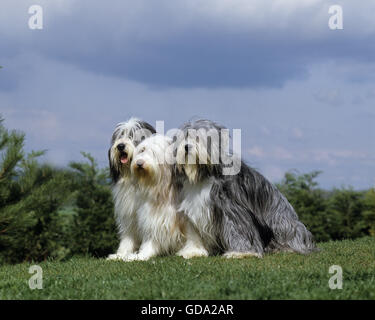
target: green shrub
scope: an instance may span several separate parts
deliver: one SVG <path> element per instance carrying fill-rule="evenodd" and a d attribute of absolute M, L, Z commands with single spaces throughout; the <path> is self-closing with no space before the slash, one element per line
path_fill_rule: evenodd
<path fill-rule="evenodd" d="M 352 239 L 369 235 L 374 235 L 375 223 L 375 198 L 373 189 L 366 194 L 361 191 L 355 191 L 350 188 L 335 189 L 332 191 L 326 191 L 319 188 L 315 180 L 321 172 L 315 171 L 307 174 L 299 174 L 296 172 L 287 172 L 282 182 L 278 186 L 294 207 L 299 217 L 313 234 L 317 241 L 322 241 L 344 239 Z"/>
<path fill-rule="evenodd" d="M 365 223 L 366 233 L 374 237 L 375 237 L 375 188 L 371 189 L 367 192 L 366 193 L 364 197 L 364 210 L 363 215 Z"/>
<path fill-rule="evenodd" d="M 72 232 L 72 240 L 71 248 L 73 253 L 78 254 L 90 254 L 98 257 L 102 257 L 114 252 L 118 242 L 113 210 L 112 197 L 110 187 L 109 175 L 107 169 L 98 169 L 96 162 L 90 154 L 82 153 L 84 157 L 88 160 L 88 163 L 82 163 L 74 162 L 69 165 L 74 170 L 75 176 L 75 183 L 76 197 L 74 221 Z"/>
<path fill-rule="evenodd" d="M 18 262 L 26 260 L 40 260 L 50 257 L 63 257 L 67 249 L 62 245 L 64 236 L 60 231 L 58 209 L 64 203 L 70 192 L 70 180 L 69 173 L 65 170 L 59 170 L 47 165 L 40 165 L 36 160 L 44 152 L 32 152 L 25 156 L 23 151 L 24 135 L 18 132 L 6 130 L 0 121 L 0 150 L 1 154 L 0 171 L 0 262 Z"/>

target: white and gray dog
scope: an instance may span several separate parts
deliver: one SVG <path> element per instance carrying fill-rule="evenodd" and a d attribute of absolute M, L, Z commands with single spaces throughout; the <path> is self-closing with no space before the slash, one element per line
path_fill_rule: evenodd
<path fill-rule="evenodd" d="M 173 173 L 171 163 L 173 163 L 173 148 L 170 147 L 172 143 L 172 139 L 163 135 L 156 134 L 144 140 L 136 147 L 131 167 L 131 172 L 138 183 L 139 193 L 143 201 L 136 213 L 139 238 L 141 239 L 141 243 L 138 254 L 129 255 L 125 260 L 129 261 L 134 260 L 147 260 L 154 256 L 170 254 L 176 254 L 186 258 L 208 255 L 200 240 L 199 235 L 192 226 L 191 223 L 184 214 L 177 211 L 178 201 L 178 196 L 177 191 L 172 182 Z"/>
<path fill-rule="evenodd" d="M 185 214 L 199 233 L 206 248 L 210 254 L 222 253 L 227 257 L 262 256 L 265 252 L 280 251 L 292 251 L 305 254 L 317 250 L 311 234 L 299 219 L 294 209 L 280 191 L 263 176 L 240 160 L 239 172 L 235 174 L 224 174 L 223 170 L 228 166 L 228 156 L 222 148 L 225 144 L 220 133 L 226 129 L 217 123 L 207 120 L 197 120 L 185 123 L 180 130 L 180 136 L 175 138 L 176 144 L 175 185 L 180 194 L 180 201 L 179 210 Z M 195 136 L 191 137 L 190 132 L 194 132 Z M 231 156 L 234 162 L 236 156 Z M 216 135 L 211 134 L 216 131 Z"/>
<path fill-rule="evenodd" d="M 117 259 L 124 259 L 129 255 L 135 253 L 139 248 L 141 241 L 138 233 L 138 229 L 136 217 L 136 212 L 143 203 L 143 199 L 137 184 L 132 178 L 131 169 L 131 165 L 135 148 L 143 140 L 156 132 L 154 128 L 148 123 L 135 118 L 131 118 L 126 122 L 119 123 L 114 130 L 111 141 L 111 146 L 108 152 L 110 171 L 113 183 L 113 192 L 115 216 L 118 228 L 120 239 L 120 244 L 116 253 L 109 256 L 108 259 L 112 260 Z"/>
<path fill-rule="evenodd" d="M 109 255 L 108 259 L 128 261 L 139 260 L 147 260 L 157 255 L 176 254 L 186 258 L 208 255 L 198 235 L 185 215 L 177 213 L 178 197 L 172 179 L 173 148 L 169 148 L 172 142 L 171 138 L 157 134 L 152 126 L 145 122 L 133 118 L 128 121 L 118 124 L 113 134 L 111 147 L 109 153 L 110 170 L 113 181 L 113 192 L 116 221 L 119 229 L 120 243 L 117 253 Z"/>

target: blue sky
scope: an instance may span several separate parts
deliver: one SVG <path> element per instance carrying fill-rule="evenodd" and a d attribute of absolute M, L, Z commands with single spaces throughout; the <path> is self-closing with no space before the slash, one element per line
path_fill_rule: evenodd
<path fill-rule="evenodd" d="M 102 167 L 107 164 L 106 153 L 114 124 L 136 115 L 154 124 L 156 120 L 164 120 L 166 129 L 174 128 L 193 117 L 206 117 L 222 123 L 228 127 L 242 130 L 242 157 L 275 183 L 279 181 L 287 170 L 294 169 L 304 172 L 321 169 L 320 184 L 325 188 L 348 186 L 367 188 L 375 184 L 375 22 L 373 16 L 375 1 L 271 0 L 227 0 L 135 1 L 113 0 L 106 1 L 72 0 L 2 0 L 0 7 L 0 90 L 0 112 L 5 118 L 7 127 L 19 129 L 26 132 L 26 149 L 48 149 L 45 160 L 60 165 L 81 159 L 80 150 L 92 153 Z M 35 3 L 41 5 L 44 11 L 44 30 L 29 30 L 28 25 L 28 8 Z M 328 7 L 334 4 L 342 5 L 344 13 L 344 30 L 329 30 L 328 25 Z"/>

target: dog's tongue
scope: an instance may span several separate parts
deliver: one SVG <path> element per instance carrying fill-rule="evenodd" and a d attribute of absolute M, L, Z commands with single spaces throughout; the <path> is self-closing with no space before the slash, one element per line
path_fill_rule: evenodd
<path fill-rule="evenodd" d="M 124 155 L 122 156 L 121 156 L 120 160 L 122 164 L 126 164 L 128 161 L 128 157 Z"/>

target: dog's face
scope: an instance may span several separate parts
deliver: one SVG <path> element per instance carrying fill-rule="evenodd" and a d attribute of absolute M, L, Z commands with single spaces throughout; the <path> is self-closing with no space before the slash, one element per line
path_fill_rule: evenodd
<path fill-rule="evenodd" d="M 172 142 L 172 139 L 168 137 L 156 134 L 146 139 L 136 147 L 133 156 L 133 160 L 131 164 L 131 171 L 135 178 L 137 178 L 140 183 L 145 186 L 152 186 L 159 185 L 160 187 L 164 187 L 170 183 L 171 175 L 171 167 L 168 163 L 171 156 L 169 148 Z"/>
<path fill-rule="evenodd" d="M 183 126 L 179 134 L 175 136 L 176 150 L 176 168 L 179 173 L 182 174 L 192 183 L 198 182 L 201 178 L 209 176 L 220 163 L 220 150 L 221 136 L 220 132 L 224 128 L 208 120 L 199 120 L 197 121 L 188 123 Z"/>
<path fill-rule="evenodd" d="M 155 130 L 149 123 L 132 118 L 126 122 L 119 123 L 116 127 L 112 136 L 111 142 L 111 146 L 108 153 L 111 176 L 115 183 L 119 178 L 128 176 L 129 174 L 135 148 L 145 139 L 155 133 Z"/>

